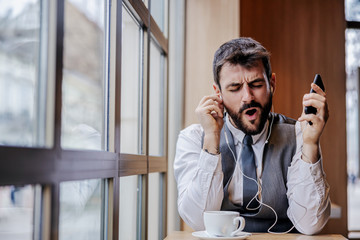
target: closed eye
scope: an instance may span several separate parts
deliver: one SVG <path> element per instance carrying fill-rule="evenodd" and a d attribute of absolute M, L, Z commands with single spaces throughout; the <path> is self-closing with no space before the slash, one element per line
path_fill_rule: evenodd
<path fill-rule="evenodd" d="M 264 86 L 265 82 L 265 80 L 263 79 L 259 79 L 255 80 L 249 83 L 249 87 L 252 88 L 260 88 Z"/>
<path fill-rule="evenodd" d="M 243 84 L 237 83 L 233 83 L 229 84 L 226 88 L 228 91 L 232 92 L 236 92 L 240 90 Z"/>
<path fill-rule="evenodd" d="M 259 83 L 254 83 L 256 84 L 251 84 L 250 87 L 253 88 L 259 88 L 263 86 L 263 84 Z"/>
<path fill-rule="evenodd" d="M 237 88 L 232 88 L 228 90 L 231 92 L 236 92 L 241 88 L 239 87 L 235 87 Z"/>

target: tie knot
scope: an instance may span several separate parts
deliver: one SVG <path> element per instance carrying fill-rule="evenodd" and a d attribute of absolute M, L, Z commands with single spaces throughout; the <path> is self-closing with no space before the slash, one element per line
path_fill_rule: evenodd
<path fill-rule="evenodd" d="M 243 144 L 247 145 L 251 145 L 253 142 L 251 135 L 245 135 L 244 139 L 243 140 Z"/>

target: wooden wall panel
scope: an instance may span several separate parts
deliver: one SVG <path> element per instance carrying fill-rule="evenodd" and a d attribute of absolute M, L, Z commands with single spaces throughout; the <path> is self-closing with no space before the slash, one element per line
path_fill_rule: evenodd
<path fill-rule="evenodd" d="M 195 115 L 195 109 L 203 96 L 213 93 L 212 83 L 213 84 L 212 64 L 214 53 L 221 44 L 229 40 L 239 36 L 239 28 L 240 24 L 239 11 L 239 0 L 229 0 L 225 1 L 211 0 L 186 0 L 186 41 L 185 46 L 186 50 L 185 59 L 185 82 L 184 105 L 184 119 L 183 126 L 185 127 L 198 121 Z M 193 230 L 181 221 L 181 230 L 192 231 Z"/>
<path fill-rule="evenodd" d="M 213 84 L 212 64 L 214 53 L 221 44 L 229 40 L 239 36 L 239 27 L 240 23 L 239 14 L 239 0 L 229 0 L 225 1 L 211 0 L 188 0 L 186 3 L 186 42 L 185 71 L 185 102 L 184 127 L 193 123 L 197 123 L 197 119 L 194 113 L 196 107 L 203 96 L 213 93 L 212 83 Z"/>
<path fill-rule="evenodd" d="M 321 139 L 324 162 L 324 166 L 331 189 L 331 200 L 342 207 L 342 218 L 337 220 L 330 220 L 323 232 L 339 233 L 347 236 L 347 185 L 346 162 L 346 117 L 345 96 L 346 92 L 345 77 L 345 29 L 344 2 L 340 0 L 303 0 L 299 1 L 289 0 L 241 0 L 240 5 L 240 35 L 252 37 L 262 43 L 272 54 L 271 60 L 273 70 L 276 74 L 277 82 L 274 100 L 275 111 L 285 114 L 296 119 L 300 116 L 302 109 L 301 103 L 303 94 L 309 91 L 310 85 L 316 73 L 321 74 L 325 84 L 330 112 L 330 117 Z"/>

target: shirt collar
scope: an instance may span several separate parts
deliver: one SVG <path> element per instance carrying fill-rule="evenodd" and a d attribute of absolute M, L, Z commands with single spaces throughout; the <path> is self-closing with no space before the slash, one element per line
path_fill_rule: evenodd
<path fill-rule="evenodd" d="M 242 144 L 243 138 L 245 137 L 245 133 L 242 131 L 238 129 L 231 123 L 229 118 L 229 114 L 227 114 L 226 117 L 226 123 L 228 127 L 234 138 L 234 144 L 236 145 L 240 143 Z M 267 120 L 262 131 L 259 134 L 255 135 L 251 135 L 253 140 L 253 144 L 261 143 L 265 143 L 268 130 L 269 121 Z"/>

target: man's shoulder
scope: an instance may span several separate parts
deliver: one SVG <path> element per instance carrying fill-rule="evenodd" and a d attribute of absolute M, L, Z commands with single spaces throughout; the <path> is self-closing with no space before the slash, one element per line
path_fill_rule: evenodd
<path fill-rule="evenodd" d="M 271 113 L 271 117 L 273 118 L 273 124 L 277 124 L 294 125 L 294 127 L 297 121 L 296 120 L 279 113 Z"/>
<path fill-rule="evenodd" d="M 285 145 L 289 145 L 293 144 L 294 147 L 296 145 L 296 141 L 292 141 L 296 139 L 296 123 L 297 121 L 282 114 L 274 113 L 270 113 L 272 114 L 273 122 L 271 130 L 271 133 L 270 142 L 280 144 L 280 146 Z"/>

